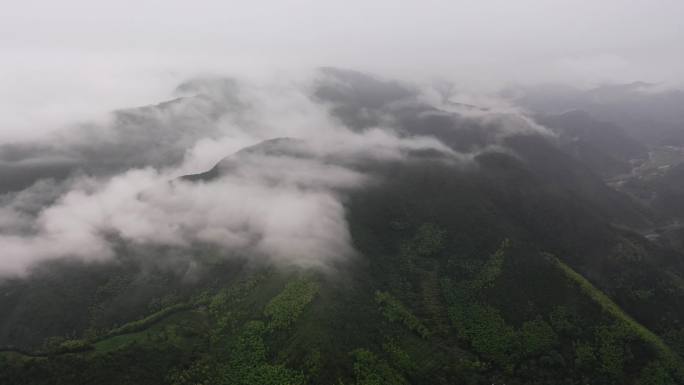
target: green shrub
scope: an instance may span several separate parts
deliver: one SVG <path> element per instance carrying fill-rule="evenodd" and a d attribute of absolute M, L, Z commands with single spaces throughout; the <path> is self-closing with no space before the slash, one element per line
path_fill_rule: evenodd
<path fill-rule="evenodd" d="M 413 372 L 416 368 L 415 362 L 412 360 L 408 353 L 399 347 L 395 341 L 388 341 L 382 345 L 383 349 L 391 359 L 391 363 L 395 366 L 402 369 L 406 372 Z"/>
<path fill-rule="evenodd" d="M 420 226 L 415 237 L 414 238 L 412 244 L 412 249 L 420 256 L 429 256 L 435 254 L 443 249 L 445 241 L 444 241 L 446 232 L 435 225 L 427 223 Z"/>
<path fill-rule="evenodd" d="M 517 337 L 515 330 L 507 324 L 498 311 L 490 306 L 478 303 L 465 302 L 458 305 L 454 305 L 449 308 L 449 316 L 456 327 L 460 337 L 468 340 L 476 351 L 486 357 L 501 365 L 509 364 L 513 359 L 512 354 L 515 350 Z"/>
<path fill-rule="evenodd" d="M 645 366 L 641 371 L 638 382 L 637 381 L 638 385 L 673 385 L 677 383 L 670 375 L 667 369 L 658 363 L 654 362 Z"/>
<path fill-rule="evenodd" d="M 60 344 L 57 350 L 59 352 L 79 352 L 93 349 L 94 348 L 88 341 L 82 340 L 66 340 Z"/>
<path fill-rule="evenodd" d="M 518 333 L 521 347 L 521 353 L 526 356 L 531 356 L 544 353 L 553 348 L 558 342 L 558 337 L 550 325 L 540 318 L 534 320 L 525 322 Z"/>
<path fill-rule="evenodd" d="M 423 338 L 428 338 L 430 334 L 429 330 L 425 327 L 421 321 L 414 315 L 399 301 L 388 293 L 379 291 L 376 291 L 375 296 L 376 303 L 380 306 L 383 314 L 390 322 L 400 322 L 410 330 L 415 332 Z"/>
<path fill-rule="evenodd" d="M 592 369 L 596 365 L 598 361 L 595 354 L 594 350 L 590 344 L 582 342 L 576 342 L 574 345 L 575 364 L 579 369 L 586 370 Z"/>
<path fill-rule="evenodd" d="M 295 322 L 301 314 L 306 306 L 311 302 L 319 290 L 319 286 L 317 282 L 305 279 L 298 279 L 287 284 L 284 290 L 270 301 L 265 307 L 264 314 L 270 318 L 269 327 L 273 329 L 285 329 Z"/>
<path fill-rule="evenodd" d="M 379 358 L 372 352 L 365 349 L 357 349 L 351 353 L 355 361 L 353 365 L 354 374 L 357 385 L 403 385 L 408 383 L 402 376 L 385 361 Z"/>
<path fill-rule="evenodd" d="M 491 286 L 501 273 L 502 271 L 506 252 L 510 246 L 510 240 L 505 239 L 495 253 L 491 256 L 480 270 L 474 280 L 469 282 L 469 286 L 474 290 L 483 289 Z"/>

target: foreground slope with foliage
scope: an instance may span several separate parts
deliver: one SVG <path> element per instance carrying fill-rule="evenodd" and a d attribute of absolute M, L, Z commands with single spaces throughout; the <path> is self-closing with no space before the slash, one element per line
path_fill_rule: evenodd
<path fill-rule="evenodd" d="M 319 383 L 381 384 L 438 383 L 655 384 L 678 383 L 683 377 L 681 357 L 660 338 L 623 312 L 612 300 L 557 258 L 506 240 L 489 256 L 439 258 L 448 254 L 444 239 L 447 234 L 431 223 L 423 225 L 401 245 L 410 266 L 396 266 L 388 270 L 405 271 L 404 279 L 367 280 L 347 278 L 335 282 L 320 273 L 260 269 L 215 290 L 208 290 L 182 306 L 172 305 L 140 321 L 124 325 L 100 337 L 67 340 L 34 358 L 20 352 L 4 352 L 0 359 L 0 378 L 3 384 L 79 383 L 222 384 L 296 384 Z"/>

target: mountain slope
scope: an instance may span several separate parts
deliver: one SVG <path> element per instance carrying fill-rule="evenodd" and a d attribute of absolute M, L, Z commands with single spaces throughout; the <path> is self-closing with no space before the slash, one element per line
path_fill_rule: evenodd
<path fill-rule="evenodd" d="M 636 231 L 650 225 L 653 213 L 608 186 L 591 169 L 563 151 L 551 135 L 516 115 L 479 116 L 445 111 L 415 99 L 413 91 L 400 84 L 338 70 L 327 70 L 315 97 L 357 133 L 371 132 L 380 121 L 404 138 L 437 138 L 446 149 L 401 149 L 386 158 L 373 152 L 347 157 L 348 149 L 320 151 L 313 138 L 269 140 L 230 155 L 207 172 L 168 182 L 206 186 L 246 173 L 255 164 L 324 164 L 323 177 L 340 168 L 365 176 L 365 183 L 327 186 L 276 178 L 271 172 L 292 171 L 282 167 L 265 168 L 265 184 L 290 183 L 299 191 L 327 188 L 342 203 L 354 253 L 320 267 L 307 268 L 269 262 L 245 251 L 230 251 L 200 243 L 184 250 L 171 247 L 138 247 L 121 242 L 115 261 L 92 265 L 66 261 L 38 268 L 26 279 L 0 282 L 0 322 L 0 344 L 8 345 L 0 355 L 0 382 L 4 384 L 78 383 L 195 384 L 664 384 L 684 383 L 684 328 L 684 267 L 680 253 L 649 241 Z"/>

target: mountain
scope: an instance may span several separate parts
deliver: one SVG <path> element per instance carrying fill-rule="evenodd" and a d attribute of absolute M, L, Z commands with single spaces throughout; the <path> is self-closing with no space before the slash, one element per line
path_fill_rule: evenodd
<path fill-rule="evenodd" d="M 82 122 L 67 129 L 63 132 L 58 131 L 34 143 L 13 142 L 0 144 L 0 194 L 20 191 L 29 187 L 38 180 L 48 178 L 62 180 L 74 175 L 110 176 L 132 168 L 154 167 L 159 168 L 167 167 L 182 161 L 188 149 L 200 139 L 220 137 L 220 122 L 228 116 L 237 120 L 245 107 L 236 96 L 239 88 L 236 82 L 230 79 L 213 79 L 198 78 L 181 83 L 175 91 L 179 97 L 162 103 L 113 111 L 101 122 Z"/>
<path fill-rule="evenodd" d="M 676 88 L 665 88 L 659 85 L 642 82 L 635 82 L 626 84 L 608 84 L 585 90 L 564 86 L 550 85 L 527 87 L 511 87 L 501 94 L 519 105 L 537 113 L 558 114 L 573 110 L 585 111 L 597 119 L 606 122 L 610 122 L 624 129 L 627 134 L 643 143 L 659 145 L 682 145 L 684 137 L 684 115 L 681 106 L 684 101 L 684 91 Z"/>
<path fill-rule="evenodd" d="M 669 384 L 684 383 L 684 317 L 684 268 L 681 249 L 654 242 L 639 234 L 652 227 L 656 215 L 650 208 L 607 185 L 595 167 L 569 151 L 563 141 L 519 115 L 481 111 L 472 115 L 446 111 L 416 98 L 416 90 L 397 82 L 349 71 L 325 69 L 319 79 L 312 98 L 329 109 L 331 115 L 358 134 L 373 133 L 381 122 L 404 139 L 438 140 L 445 148 L 404 148 L 391 156 L 380 156 L 380 150 L 349 157 L 358 147 L 321 150 L 314 138 L 273 138 L 229 155 L 208 171 L 169 182 L 205 186 L 248 172 L 255 164 L 324 165 L 323 177 L 342 169 L 365 176 L 366 183 L 342 185 L 294 185 L 300 191 L 330 188 L 343 205 L 354 254 L 319 268 L 273 264 L 249 254 L 228 258 L 220 247 L 197 243 L 185 251 L 172 247 L 141 247 L 118 240 L 116 260 L 91 264 L 65 260 L 38 265 L 29 276 L 0 282 L 0 332 L 0 384 L 80 383 L 193 384 Z M 592 142 L 594 151 L 619 162 L 642 153 L 643 148 L 621 135 L 616 145 L 606 138 L 621 131 L 582 115 L 547 116 L 549 126 Z M 263 177 L 268 184 L 284 183 L 266 169 Z"/>
<path fill-rule="evenodd" d="M 648 151 L 647 146 L 628 136 L 624 130 L 614 124 L 597 120 L 584 111 L 575 110 L 555 115 L 543 115 L 536 118 L 539 123 L 554 130 L 558 135 L 561 148 L 576 159 L 591 168 L 593 172 L 605 178 L 609 178 L 622 174 L 627 174 L 631 172 L 634 162 L 648 157 Z"/>
<path fill-rule="evenodd" d="M 558 134 L 560 147 L 609 182 L 611 186 L 630 196 L 655 212 L 661 225 L 652 235 L 678 227 L 677 223 L 682 219 L 682 212 L 678 203 L 681 197 L 677 171 L 684 157 L 683 152 L 684 122 L 680 106 L 684 100 L 684 94 L 680 89 L 642 82 L 635 82 L 626 84 L 609 84 L 585 90 L 560 86 L 512 87 L 504 92 L 503 96 L 533 112 L 538 122 L 552 129 Z"/>

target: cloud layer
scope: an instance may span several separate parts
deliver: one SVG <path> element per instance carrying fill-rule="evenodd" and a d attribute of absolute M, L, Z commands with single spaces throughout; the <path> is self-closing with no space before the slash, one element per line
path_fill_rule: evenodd
<path fill-rule="evenodd" d="M 196 79 L 182 84 L 177 91 L 185 96 L 157 105 L 115 112 L 109 122 L 75 125 L 41 141 L 26 142 L 4 147 L 6 165 L 35 164 L 36 174 L 25 180 L 26 186 L 6 192 L 0 201 L 0 275 L 24 274 L 37 262 L 64 257 L 96 261 L 114 257 L 116 242 L 188 248 L 197 244 L 218 245 L 225 257 L 248 257 L 276 263 L 323 267 L 353 254 L 343 203 L 346 192 L 372 183 L 371 177 L 360 170 L 359 165 L 368 161 L 408 161 L 412 152 L 430 150 L 456 162 L 468 161 L 470 155 L 458 153 L 434 137 L 402 134 L 388 113 L 383 124 L 353 131 L 328 111 L 330 107 L 311 96 L 313 83 L 256 84 L 224 79 Z M 65 160 L 65 173 L 51 172 L 49 168 L 57 158 Z M 406 91 L 407 103 L 419 104 L 418 93 Z M 181 176 L 208 170 L 216 165 L 212 172 L 190 179 Z M 384 100 L 377 107 L 382 108 L 391 101 Z"/>

